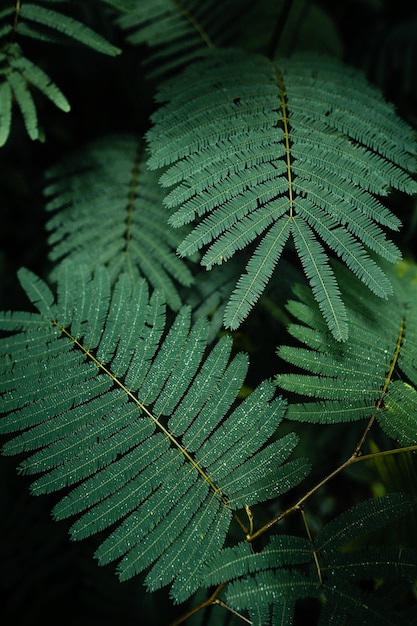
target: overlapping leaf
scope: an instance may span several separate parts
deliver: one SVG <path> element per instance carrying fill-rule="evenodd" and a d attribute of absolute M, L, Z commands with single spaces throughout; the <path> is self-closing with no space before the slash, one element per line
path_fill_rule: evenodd
<path fill-rule="evenodd" d="M 258 624 L 293 623 L 295 606 L 300 599 L 320 598 L 323 609 L 319 624 L 332 623 L 328 614 L 338 615 L 341 621 L 351 614 L 360 617 L 361 623 L 395 625 L 406 623 L 399 612 L 382 597 L 370 597 L 357 583 L 379 579 L 380 583 L 400 578 L 410 584 L 414 581 L 417 571 L 417 553 L 414 549 L 393 547 L 345 548 L 349 543 L 370 535 L 413 510 L 413 501 L 402 493 L 393 493 L 380 498 L 365 501 L 353 507 L 328 523 L 318 533 L 313 542 L 306 538 L 282 534 L 274 535 L 262 549 L 254 552 L 248 545 L 243 543 L 222 550 L 210 560 L 205 569 L 205 585 L 217 585 L 228 582 L 225 593 L 227 605 L 238 611 L 248 610 Z M 263 614 L 263 622 L 255 617 Z"/>
<path fill-rule="evenodd" d="M 70 104 L 62 92 L 46 73 L 42 69 L 25 57 L 20 46 L 16 43 L 9 43 L 0 47 L 0 146 L 4 145 L 9 137 L 12 119 L 12 107 L 14 99 L 20 108 L 28 135 L 32 139 L 39 139 L 39 128 L 37 112 L 35 103 L 29 87 L 34 86 L 38 89 L 58 107 L 65 112 L 70 111 Z"/>
<path fill-rule="evenodd" d="M 282 418 L 287 404 L 282 398 L 274 398 L 274 383 L 264 382 L 239 404 L 235 401 L 248 367 L 247 357 L 241 353 L 231 358 L 231 340 L 226 336 L 205 355 L 208 324 L 202 319 L 192 326 L 190 308 L 181 309 L 171 327 L 166 330 L 163 297 L 156 291 L 149 299 L 146 280 L 132 282 L 128 274 L 121 274 L 113 291 L 107 270 L 100 265 L 92 277 L 86 266 L 62 263 L 56 303 L 47 285 L 25 269 L 20 272 L 21 282 L 37 313 L 3 313 L 0 319 L 0 328 L 11 333 L 1 339 L 2 433 L 22 431 L 4 445 L 4 454 L 29 453 L 20 470 L 29 474 L 43 473 L 31 486 L 35 494 L 65 489 L 67 493 L 55 507 L 54 516 L 58 519 L 78 515 L 70 533 L 75 540 L 109 528 L 111 532 L 96 552 L 101 564 L 119 560 L 118 571 L 122 581 L 151 566 L 145 582 L 151 590 L 172 583 L 172 594 L 177 601 L 183 600 L 200 586 L 202 565 L 222 547 L 232 517 L 238 509 L 277 495 L 301 481 L 309 466 L 302 458 L 286 462 L 297 441 L 293 433 L 267 443 Z"/>
<path fill-rule="evenodd" d="M 363 286 L 349 276 L 344 268 L 340 266 L 335 270 L 338 280 L 344 285 L 343 292 L 349 302 L 347 313 L 351 332 L 349 344 L 334 341 L 322 319 L 316 303 L 304 287 L 296 287 L 297 299 L 288 303 L 288 309 L 299 322 L 289 326 L 289 333 L 303 343 L 302 347 L 279 346 L 278 353 L 280 357 L 300 369 L 299 373 L 277 375 L 277 383 L 280 387 L 308 397 L 312 400 L 301 404 L 292 403 L 287 414 L 290 419 L 313 422 L 332 423 L 375 417 L 386 432 L 403 445 L 417 444 L 417 417 L 416 402 L 417 370 L 416 366 L 417 348 L 417 283 L 412 277 L 415 270 L 411 269 L 401 278 L 397 277 L 395 269 L 391 271 L 391 280 L 394 286 L 394 297 L 382 302 L 368 297 Z"/>
<path fill-rule="evenodd" d="M 202 56 L 207 49 L 216 46 L 226 45 L 233 41 L 239 31 L 239 20 L 251 5 L 250 0 L 229 0 L 220 4 L 215 0 L 183 0 L 177 3 L 170 0 L 132 0 L 115 22 L 126 34 L 126 40 L 133 45 L 145 44 L 149 46 L 149 55 L 145 61 L 150 76 L 165 77 L 177 72 Z M 116 7 L 120 4 L 115 2 Z"/>
<path fill-rule="evenodd" d="M 101 53 L 113 56 L 120 54 L 121 50 L 109 42 L 105 38 L 77 19 L 66 14 L 61 7 L 57 10 L 51 7 L 52 4 L 64 4 L 60 2 L 53 2 L 46 0 L 34 2 L 21 2 L 9 3 L 9 7 L 0 13 L 0 19 L 7 19 L 7 24 L 2 29 L 1 34 L 10 35 L 14 29 L 19 32 L 19 36 L 29 37 L 53 43 L 59 43 L 78 42 Z"/>
<path fill-rule="evenodd" d="M 181 239 L 181 232 L 176 232 L 168 227 L 166 214 L 162 202 L 165 194 L 158 184 L 156 174 L 148 170 L 145 163 L 143 142 L 131 135 L 104 137 L 92 143 L 68 157 L 64 162 L 51 168 L 47 173 L 49 183 L 44 192 L 49 199 L 46 205 L 46 210 L 55 214 L 47 223 L 51 248 L 50 257 L 55 262 L 67 257 L 78 263 L 86 263 L 92 272 L 97 262 L 107 265 L 113 282 L 122 271 L 132 272 L 137 271 L 155 287 L 164 291 L 167 302 L 173 309 L 178 310 L 181 302 L 177 284 L 189 286 L 194 280 L 185 262 L 176 256 L 175 249 Z"/>
<path fill-rule="evenodd" d="M 284 59 L 274 63 L 263 57 L 231 51 L 213 51 L 203 60 L 194 64 L 174 83 L 161 90 L 159 100 L 166 103 L 153 116 L 154 127 L 148 133 L 151 155 L 149 163 L 152 168 L 165 168 L 160 183 L 172 189 L 164 202 L 172 212 L 170 222 L 175 228 L 191 222 L 194 228 L 177 249 L 185 257 L 203 248 L 202 264 L 208 269 L 229 259 L 240 249 L 249 250 L 250 257 L 226 308 L 224 322 L 227 327 L 236 328 L 247 315 L 264 290 L 284 250 L 292 240 L 321 312 L 336 339 L 345 340 L 348 335 L 347 317 L 339 286 L 329 261 L 329 249 L 378 296 L 385 298 L 392 293 L 391 283 L 376 258 L 397 262 L 401 256 L 395 245 L 386 238 L 383 228 L 399 229 L 399 221 L 379 200 L 393 188 L 409 193 L 417 193 L 417 184 L 408 173 L 415 171 L 417 147 L 412 130 L 396 116 L 394 110 L 357 72 L 329 59 L 313 56 Z"/>
<path fill-rule="evenodd" d="M 28 135 L 32 140 L 41 138 L 36 105 L 32 92 L 33 88 L 38 89 L 61 110 L 67 113 L 70 109 L 70 104 L 60 89 L 45 71 L 26 56 L 21 46 L 16 40 L 18 34 L 19 38 L 28 37 L 55 44 L 71 41 L 77 41 L 99 52 L 113 56 L 120 53 L 120 49 L 112 45 L 100 35 L 78 20 L 50 7 L 51 3 L 9 2 L 7 8 L 0 10 L 0 146 L 5 144 L 9 136 L 11 128 L 13 102 L 16 102 L 21 112 Z"/>

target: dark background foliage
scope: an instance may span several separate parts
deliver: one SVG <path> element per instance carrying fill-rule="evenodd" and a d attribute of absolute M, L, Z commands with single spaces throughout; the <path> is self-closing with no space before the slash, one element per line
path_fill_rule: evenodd
<path fill-rule="evenodd" d="M 15 113 L 11 136 L 0 152 L 0 305 L 2 309 L 26 308 L 25 300 L 17 285 L 16 271 L 23 265 L 44 277 L 48 271 L 47 246 L 44 228 L 46 216 L 43 210 L 43 172 L 69 151 L 110 131 L 144 132 L 153 106 L 153 85 L 146 81 L 139 63 L 140 51 L 124 44 L 122 36 L 98 9 L 98 3 L 86 2 L 75 8 L 77 17 L 124 49 L 120 57 L 108 58 L 86 48 L 58 46 L 25 40 L 25 53 L 54 79 L 70 101 L 73 110 L 67 114 L 62 113 L 42 97 L 37 98 L 39 117 L 45 130 L 45 142 L 30 142 L 19 115 Z M 99 568 L 92 556 L 99 537 L 77 544 L 69 543 L 66 524 L 52 522 L 50 511 L 56 500 L 55 496 L 35 498 L 29 495 L 29 479 L 16 474 L 16 459 L 2 458 L 0 468 L 0 577 L 3 596 L 0 611 L 0 621 L 3 625 L 24 624 L 94 625 L 111 623 L 128 626 L 141 623 L 166 624 L 184 611 L 184 607 L 173 607 L 165 590 L 151 595 L 145 593 L 139 577 L 121 585 L 115 576 L 113 567 Z M 379 84 L 388 98 L 396 104 L 401 115 L 415 126 L 417 122 L 417 2 L 404 0 L 317 0 L 315 4 L 325 9 L 335 25 L 344 60 L 363 69 L 371 80 Z M 257 308 L 234 337 L 238 346 L 250 352 L 254 380 L 273 376 L 278 370 L 275 348 L 284 330 L 282 322 L 272 319 L 265 309 Z M 325 519 L 365 496 L 378 491 L 377 469 L 361 467 L 361 475 L 354 471 L 341 475 L 308 504 L 313 529 L 316 519 Z M 340 425 L 329 428 L 297 426 L 303 436 L 299 454 L 308 456 L 323 476 L 324 465 L 334 467 L 334 441 L 343 441 L 348 455 L 358 438 L 358 429 Z M 394 210 L 405 225 L 397 241 L 406 255 L 414 255 L 416 211 L 415 200 L 403 200 Z M 403 26 L 414 23 L 414 44 L 404 45 Z M 275 514 L 272 508 L 262 515 Z"/>

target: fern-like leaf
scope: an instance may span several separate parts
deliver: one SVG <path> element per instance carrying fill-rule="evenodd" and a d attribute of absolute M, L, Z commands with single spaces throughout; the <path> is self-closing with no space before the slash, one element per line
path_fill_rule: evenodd
<path fill-rule="evenodd" d="M 318 622 L 320 626 L 335 624 L 341 625 L 349 622 L 358 626 L 365 624 L 368 626 L 408 626 L 409 622 L 408 618 L 403 615 L 401 611 L 396 610 L 384 597 L 378 596 L 377 597 L 364 593 L 357 586 L 350 584 L 345 580 L 334 577 L 331 585 L 326 585 L 324 589 L 326 600 L 324 618 Z"/>
<path fill-rule="evenodd" d="M 164 195 L 157 182 L 157 176 L 147 169 L 144 156 L 144 144 L 131 136 L 113 136 L 103 138 L 87 146 L 47 172 L 47 176 L 51 181 L 44 192 L 50 198 L 45 209 L 56 214 L 45 225 L 50 232 L 49 241 L 51 247 L 50 258 L 55 262 L 68 257 L 75 262 L 87 264 L 92 272 L 97 262 L 107 265 L 113 282 L 121 272 L 138 270 L 155 287 L 165 292 L 167 303 L 177 311 L 182 302 L 175 282 L 188 286 L 192 284 L 193 278 L 186 264 L 176 256 L 175 249 L 182 235 L 168 228 L 166 215 L 162 203 Z M 56 268 L 52 273 L 52 279 L 58 274 Z"/>
<path fill-rule="evenodd" d="M 1 100 L 0 125 L 0 146 L 4 145 L 9 137 L 12 115 L 12 103 L 14 98 L 20 109 L 28 135 L 33 140 L 39 138 L 39 127 L 36 107 L 30 90 L 33 85 L 38 89 L 59 108 L 65 112 L 70 110 L 69 102 L 61 91 L 46 73 L 24 56 L 21 48 L 17 43 L 5 44 L 0 49 L 0 96 Z"/>
<path fill-rule="evenodd" d="M 132 281 L 128 274 L 121 274 L 113 290 L 107 269 L 99 266 L 92 277 L 85 265 L 61 264 L 57 302 L 46 284 L 27 270 L 20 270 L 20 281 L 38 313 L 2 313 L 0 328 L 11 333 L 1 339 L 2 369 L 2 433 L 22 431 L 4 445 L 4 454 L 30 453 L 19 468 L 26 473 L 43 473 L 31 486 L 35 494 L 64 489 L 68 492 L 54 508 L 55 519 L 78 515 L 70 534 L 77 540 L 110 527 L 110 533 L 96 552 L 101 565 L 119 559 L 118 572 L 122 581 L 151 566 L 145 581 L 151 590 L 172 583 L 172 596 L 181 602 L 199 587 L 203 564 L 222 547 L 231 519 L 237 509 L 275 496 L 297 484 L 308 471 L 308 464 L 301 459 L 285 462 L 298 440 L 293 433 L 268 444 L 287 407 L 283 398 L 274 398 L 274 384 L 266 380 L 238 405 L 235 401 L 247 370 L 247 357 L 239 353 L 231 360 L 231 339 L 225 336 L 205 355 L 208 324 L 203 318 L 191 327 L 191 308 L 182 308 L 169 330 L 165 330 L 163 295 L 156 290 L 149 299 L 146 280 Z"/>
<path fill-rule="evenodd" d="M 109 42 L 103 37 L 78 20 L 65 14 L 61 11 L 57 11 L 47 6 L 42 6 L 42 3 L 24 3 L 17 3 L 19 6 L 15 20 L 19 22 L 18 27 L 19 35 L 29 36 L 33 38 L 52 41 L 54 43 L 61 41 L 66 42 L 71 41 L 76 41 L 101 53 L 113 56 L 120 54 L 121 50 Z"/>
<path fill-rule="evenodd" d="M 2 147 L 7 141 L 10 131 L 12 118 L 12 114 L 13 92 L 10 83 L 5 81 L 0 84 L 0 147 Z M 0 52 L 0 62 L 2 60 Z"/>
<path fill-rule="evenodd" d="M 247 0 L 229 0 L 220 4 L 215 0 L 183 0 L 177 3 L 170 0 L 133 0 L 133 6 L 125 8 L 125 12 L 114 21 L 126 34 L 126 40 L 133 45 L 147 44 L 151 51 L 145 62 L 149 76 L 161 78 L 178 71 L 203 55 L 208 48 L 225 45 L 232 41 L 239 29 L 239 18 L 252 3 Z"/>
<path fill-rule="evenodd" d="M 326 562 L 330 564 L 335 553 L 339 553 L 340 549 L 352 542 L 385 526 L 391 522 L 404 516 L 413 509 L 412 501 L 405 495 L 401 493 L 392 493 L 379 498 L 364 501 L 354 506 L 326 524 L 317 535 L 315 539 L 315 547 L 321 558 Z"/>
<path fill-rule="evenodd" d="M 373 580 L 385 581 L 398 580 L 413 582 L 417 574 L 417 554 L 415 550 L 402 547 L 372 547 L 361 549 L 349 548 L 349 544 L 365 536 L 372 535 L 375 531 L 404 516 L 415 508 L 415 504 L 405 494 L 393 493 L 383 497 L 359 503 L 325 525 L 317 535 L 314 543 L 326 600 L 325 616 L 332 614 L 342 620 L 352 613 L 361 623 L 372 624 L 407 624 L 407 619 L 382 596 L 368 596 L 356 586 L 358 582 Z M 321 620 L 320 624 L 329 623 Z"/>
<path fill-rule="evenodd" d="M 401 546 L 397 547 L 367 548 L 367 549 L 350 551 L 346 553 L 340 553 L 331 559 L 331 563 L 322 569 L 325 573 L 328 568 L 336 576 L 347 575 L 352 578 L 364 580 L 377 578 L 393 580 L 400 579 L 407 580 L 412 583 L 417 575 L 417 554 L 415 550 L 411 549 L 406 549 Z"/>
<path fill-rule="evenodd" d="M 40 3 L 16 2 L 0 12 L 0 147 L 6 143 L 10 133 L 12 117 L 12 104 L 14 99 L 20 109 L 28 135 L 32 140 L 39 139 L 40 132 L 36 106 L 32 93 L 33 88 L 38 89 L 61 110 L 68 113 L 70 105 L 66 97 L 46 72 L 30 60 L 25 54 L 20 44 L 15 40 L 18 35 L 52 43 L 66 43 L 76 41 L 105 54 L 113 56 L 122 51 L 109 43 L 100 35 L 77 20 L 49 7 L 45 7 Z"/>
<path fill-rule="evenodd" d="M 299 323 L 290 325 L 289 333 L 303 343 L 303 347 L 279 346 L 278 353 L 280 357 L 300 369 L 300 373 L 278 375 L 276 381 L 281 388 L 309 397 L 313 400 L 302 404 L 291 404 L 287 416 L 293 420 L 327 423 L 357 420 L 374 415 L 385 432 L 403 445 L 417 444 L 416 427 L 417 423 L 416 400 L 417 372 L 416 364 L 417 346 L 416 324 L 417 316 L 417 289 L 415 281 L 410 278 L 411 270 L 401 278 L 397 278 L 395 269 L 390 271 L 395 296 L 385 301 L 369 298 L 362 284 L 348 274 L 347 270 L 339 265 L 336 269 L 336 276 L 343 287 L 343 293 L 348 300 L 347 317 L 351 333 L 348 345 L 337 342 L 330 335 L 316 304 L 307 289 L 299 286 L 295 288 L 298 300 L 288 303 L 288 309 Z"/>
<path fill-rule="evenodd" d="M 248 574 L 288 565 L 293 565 L 311 562 L 312 556 L 311 543 L 305 538 L 287 535 L 278 535 L 271 538 L 270 542 L 258 553 L 253 553 L 246 542 L 223 550 L 206 565 L 205 579 L 206 585 L 218 585 L 225 581 L 231 581 Z"/>
<path fill-rule="evenodd" d="M 394 493 L 377 499 L 365 501 L 353 507 L 328 523 L 318 533 L 313 542 L 306 538 L 287 535 L 277 535 L 272 537 L 267 545 L 255 553 L 247 544 L 243 543 L 222 550 L 207 563 L 204 582 L 206 586 L 226 584 L 226 603 L 236 611 L 248 610 L 251 615 L 263 615 L 262 626 L 292 623 L 296 602 L 308 598 L 320 598 L 325 607 L 319 624 L 326 624 L 330 614 L 342 621 L 355 605 L 363 623 L 377 625 L 379 618 L 383 624 L 406 623 L 402 616 L 380 598 L 369 598 L 357 584 L 362 581 L 381 579 L 385 580 L 398 579 L 413 582 L 417 573 L 417 555 L 415 549 L 383 547 L 345 550 L 348 544 L 400 518 L 413 510 L 412 500 L 402 493 Z M 329 623 L 343 623 L 329 619 Z"/>
<path fill-rule="evenodd" d="M 289 239 L 293 239 L 315 297 L 333 335 L 339 340 L 347 339 L 346 315 L 338 286 L 328 260 L 329 249 L 377 295 L 385 298 L 393 292 L 386 274 L 370 253 L 396 263 L 400 257 L 399 249 L 384 236 L 383 227 L 398 229 L 399 221 L 376 196 L 386 196 L 392 187 L 411 194 L 417 192 L 417 184 L 408 173 L 416 170 L 416 144 L 412 130 L 396 116 L 393 107 L 384 102 L 378 91 L 371 87 L 359 73 L 327 58 L 299 56 L 274 63 L 263 57 L 231 51 L 212 51 L 205 59 L 194 64 L 173 84 L 160 91 L 159 100 L 168 102 L 153 115 L 154 126 L 148 133 L 151 155 L 149 163 L 152 168 L 166 168 L 160 179 L 164 186 L 173 188 L 164 202 L 169 209 L 176 209 L 169 219 L 174 227 L 193 222 L 194 228 L 177 249 L 183 257 L 205 248 L 202 264 L 208 268 L 226 261 L 239 250 L 257 244 L 229 302 L 224 319 L 226 327 L 236 328 L 246 316 L 265 288 Z"/>

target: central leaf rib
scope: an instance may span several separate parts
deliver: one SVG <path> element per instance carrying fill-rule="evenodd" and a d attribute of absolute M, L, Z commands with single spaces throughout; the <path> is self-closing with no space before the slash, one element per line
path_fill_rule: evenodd
<path fill-rule="evenodd" d="M 152 421 L 186 459 L 197 471 L 200 475 L 209 485 L 215 495 L 220 495 L 220 490 L 213 482 L 207 474 L 175 437 L 169 431 L 135 395 L 126 386 L 120 379 L 116 376 L 88 349 L 68 331 L 55 322 L 55 325 L 59 328 L 61 332 L 71 340 L 77 348 L 81 350 L 87 358 L 91 360 L 103 373 L 110 377 L 114 384 L 124 391 L 130 400 L 134 402 Z M 223 503 L 227 505 L 226 497 L 222 496 Z"/>
<path fill-rule="evenodd" d="M 205 31 L 201 24 L 199 22 L 183 4 L 177 0 L 173 0 L 174 5 L 185 17 L 192 26 L 197 32 L 208 48 L 213 48 L 214 45 L 209 36 Z"/>
<path fill-rule="evenodd" d="M 277 82 L 280 94 L 280 103 L 282 115 L 281 119 L 283 126 L 285 145 L 285 155 L 287 172 L 289 203 L 289 214 L 291 218 L 293 217 L 294 199 L 291 156 L 290 137 L 290 128 L 288 119 L 288 115 L 286 99 L 286 91 L 282 76 L 277 66 L 274 63 L 274 68 Z"/>
<path fill-rule="evenodd" d="M 150 297 L 147 283 L 124 272 L 113 286 L 107 269 L 100 265 L 92 275 L 85 265 L 67 262 L 60 267 L 56 299 L 46 283 L 24 268 L 18 276 L 37 313 L 0 316 L 0 329 L 16 333 L 7 338 L 8 412 L 2 422 L 0 432 L 22 431 L 4 447 L 6 454 L 30 453 L 19 467 L 23 473 L 42 474 L 30 485 L 34 495 L 66 489 L 63 497 L 53 508 L 55 520 L 78 516 L 69 532 L 77 541 L 106 530 L 107 535 L 94 553 L 101 565 L 117 560 L 117 573 L 122 581 L 148 570 L 144 583 L 152 590 L 172 583 L 172 594 L 179 602 L 188 598 L 201 585 L 200 569 L 223 547 L 233 515 L 246 535 L 248 531 L 238 519 L 238 510 L 277 496 L 299 482 L 310 468 L 304 459 L 287 460 L 298 440 L 294 432 L 270 441 L 287 408 L 284 399 L 275 396 L 274 382 L 264 381 L 246 397 L 237 401 L 249 367 L 247 354 L 232 354 L 232 338 L 224 335 L 208 350 L 209 322 L 204 318 L 193 323 L 191 307 L 182 307 L 168 329 L 163 293 L 155 290 Z M 34 373 L 28 377 L 27 357 L 30 351 Z"/>
<path fill-rule="evenodd" d="M 140 145 L 137 152 L 137 156 L 133 165 L 129 187 L 127 210 L 126 228 L 125 237 L 125 246 L 124 253 L 127 255 L 129 251 L 129 247 L 132 234 L 132 225 L 134 206 L 141 168 L 143 156 L 143 147 Z"/>

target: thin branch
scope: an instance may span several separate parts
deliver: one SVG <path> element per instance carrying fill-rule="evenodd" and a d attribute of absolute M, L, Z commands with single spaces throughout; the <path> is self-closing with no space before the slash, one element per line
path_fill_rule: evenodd
<path fill-rule="evenodd" d="M 351 456 L 343 463 L 319 482 L 292 506 L 268 522 L 254 533 L 248 533 L 246 536 L 246 541 L 251 542 L 266 531 L 275 524 L 290 514 L 301 509 L 302 504 L 328 482 L 345 469 L 354 463 L 359 461 L 368 460 L 379 456 L 399 453 L 413 450 L 417 450 L 417 446 L 412 446 L 364 455 L 362 455 L 361 451 L 373 424 L 374 424 L 378 410 L 383 406 L 384 398 L 388 390 L 398 359 L 403 340 L 405 324 L 405 319 L 403 316 L 400 326 L 396 345 L 389 369 L 379 398 L 375 406 L 376 410 L 370 418 L 364 431 Z"/>
<path fill-rule="evenodd" d="M 269 59 L 273 59 L 277 48 L 279 44 L 282 34 L 291 9 L 292 1 L 294 0 L 284 0 L 284 4 L 276 23 L 275 26 L 268 49 L 268 55 Z"/>
<path fill-rule="evenodd" d="M 197 613 L 201 610 L 215 605 L 219 606 L 224 609 L 236 616 L 244 622 L 248 624 L 253 624 L 250 620 L 237 611 L 228 606 L 225 602 L 218 597 L 219 594 L 227 584 L 223 583 L 217 587 L 213 593 L 209 598 L 190 610 L 179 618 L 170 624 L 170 626 L 178 626 Z"/>
<path fill-rule="evenodd" d="M 315 563 L 317 571 L 320 587 L 323 583 L 323 579 L 322 577 L 320 565 L 318 560 L 317 551 L 314 545 L 313 539 L 305 512 L 303 508 L 301 508 L 301 513 L 304 525 L 305 526 L 308 538 L 313 548 L 313 556 Z"/>
<path fill-rule="evenodd" d="M 360 455 L 356 450 L 347 460 L 319 482 L 293 505 L 274 518 L 270 520 L 263 526 L 255 532 L 246 536 L 246 541 L 251 542 L 265 532 L 274 525 L 292 513 L 300 510 L 304 502 L 308 499 L 322 487 L 342 471 L 351 465 L 358 462 L 370 460 L 381 456 L 385 456 L 413 451 L 417 451 L 417 445 L 410 446 L 372 453 L 364 455 Z"/>
<path fill-rule="evenodd" d="M 217 597 L 221 590 L 225 587 L 226 583 L 222 583 L 222 584 L 218 586 L 210 597 L 195 607 L 194 607 L 170 624 L 170 626 L 177 626 L 183 623 L 188 619 L 203 609 L 213 605 L 217 603 Z"/>

